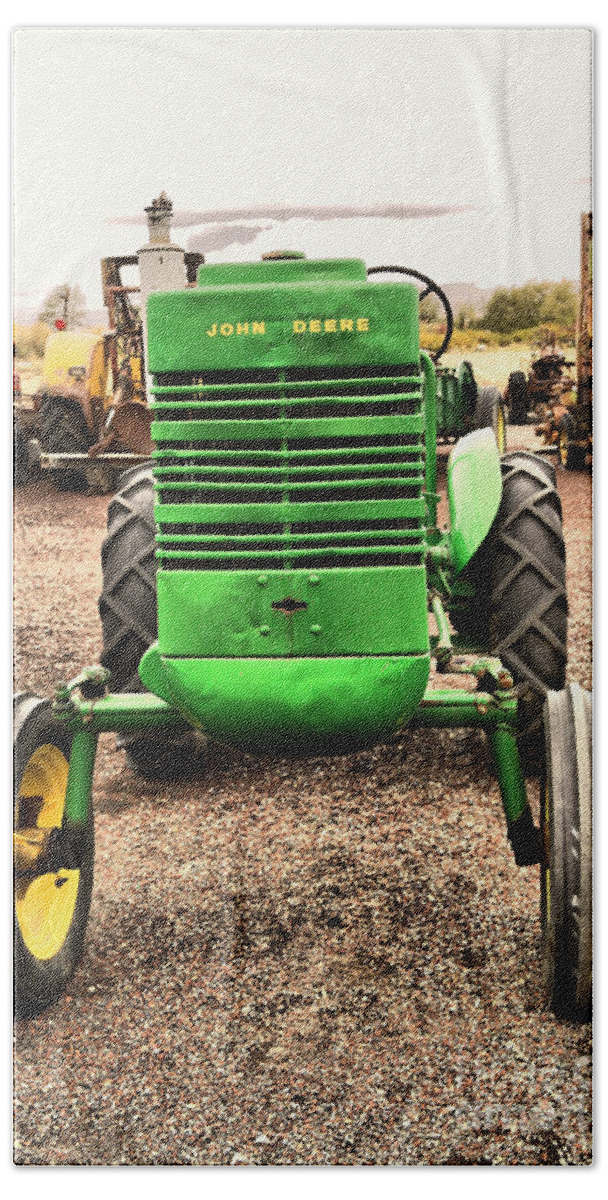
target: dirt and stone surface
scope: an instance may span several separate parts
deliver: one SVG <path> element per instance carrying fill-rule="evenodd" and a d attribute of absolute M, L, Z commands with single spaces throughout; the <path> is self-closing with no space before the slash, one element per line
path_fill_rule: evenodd
<path fill-rule="evenodd" d="M 584 1164 L 590 1162 L 591 1056 L 589 1027 L 558 1023 L 544 1006 L 539 965 L 538 869 L 515 867 L 506 837 L 498 792 L 481 734 L 457 731 L 407 731 L 392 745 L 335 760 L 257 760 L 216 748 L 199 780 L 149 784 L 131 772 L 112 735 L 101 737 L 96 774 L 96 880 L 85 956 L 65 995 L 51 1009 L 16 1030 L 16 1162 L 27 1164 L 412 1164 Z M 109 499 L 60 494 L 44 479 L 16 493 L 16 600 L 17 688 L 51 696 L 55 683 L 98 659 L 101 634 L 96 604 L 101 580 L 99 557 Z M 586 474 L 559 472 L 568 548 L 570 611 L 569 678 L 590 687 L 590 480 Z"/>

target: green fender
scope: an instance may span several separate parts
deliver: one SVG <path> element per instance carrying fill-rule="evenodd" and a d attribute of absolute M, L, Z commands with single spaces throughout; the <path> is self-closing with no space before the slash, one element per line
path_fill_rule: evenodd
<path fill-rule="evenodd" d="M 488 427 L 473 432 L 459 440 L 450 455 L 448 466 L 448 496 L 450 519 L 449 543 L 451 560 L 457 573 L 461 572 L 488 534 L 498 510 L 502 494 L 502 480 L 498 447 L 492 429 Z"/>

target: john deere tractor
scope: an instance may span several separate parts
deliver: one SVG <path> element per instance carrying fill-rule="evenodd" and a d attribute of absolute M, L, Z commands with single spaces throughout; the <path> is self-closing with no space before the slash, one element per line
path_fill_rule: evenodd
<path fill-rule="evenodd" d="M 517 865 L 540 865 L 543 963 L 549 1005 L 563 1019 L 588 1020 L 591 1000 L 591 698 L 576 684 L 565 685 L 567 603 L 560 503 L 551 466 L 528 453 L 501 454 L 490 425 L 464 434 L 451 450 L 447 476 L 449 527 L 437 526 L 437 441 L 443 434 L 435 363 L 419 346 L 418 290 L 402 276 L 376 279 L 359 260 L 312 260 L 281 253 L 261 262 L 202 265 L 196 287 L 151 292 L 147 304 L 147 357 L 153 406 L 152 463 L 130 470 L 110 506 L 100 607 L 104 636 L 103 660 L 56 690 L 54 703 L 26 694 L 16 698 L 15 884 L 16 996 L 18 1012 L 35 1013 L 58 998 L 82 953 L 93 878 L 93 775 L 98 734 L 114 730 L 144 773 L 187 776 L 203 769 L 206 738 L 253 753 L 291 755 L 343 754 L 384 742 L 406 727 L 460 727 L 485 730 L 493 752 L 509 840 Z M 540 807 L 533 816 L 525 780 L 531 762 L 540 774 Z M 461 677 L 462 686 L 441 686 L 444 675 Z"/>

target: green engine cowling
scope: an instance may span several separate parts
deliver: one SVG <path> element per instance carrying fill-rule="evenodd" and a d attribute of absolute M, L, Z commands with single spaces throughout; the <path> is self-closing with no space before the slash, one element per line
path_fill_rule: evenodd
<path fill-rule="evenodd" d="M 201 266 L 196 289 L 150 295 L 148 303 L 148 357 L 153 378 L 153 427 L 158 570 L 158 645 L 142 659 L 141 675 L 146 686 L 168 700 L 213 738 L 247 749 L 302 753 L 341 752 L 379 742 L 409 719 L 425 691 L 430 666 L 425 567 L 424 418 L 416 288 L 402 283 L 369 283 L 360 260 L 293 260 Z"/>

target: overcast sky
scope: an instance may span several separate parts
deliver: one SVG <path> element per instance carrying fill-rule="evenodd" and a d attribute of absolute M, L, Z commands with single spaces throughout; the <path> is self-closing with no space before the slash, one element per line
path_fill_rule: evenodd
<path fill-rule="evenodd" d="M 487 287 L 538 279 L 578 278 L 579 214 L 589 207 L 591 34 L 581 29 L 41 29 L 27 28 L 15 34 L 15 282 L 17 307 L 36 307 L 52 285 L 66 281 L 81 284 L 91 307 L 100 307 L 99 258 L 134 252 L 146 239 L 145 226 L 114 224 L 112 217 L 137 214 L 164 188 L 178 209 L 240 208 L 257 204 L 366 205 L 389 203 L 463 209 L 455 213 L 404 219 L 250 221 L 260 231 L 248 242 L 209 251 L 208 261 L 251 259 L 276 246 L 302 250 L 310 257 L 356 255 L 373 265 L 387 262 L 412 266 L 442 282 L 465 280 Z M 188 248 L 210 228 L 191 226 L 175 231 L 174 239 Z"/>

